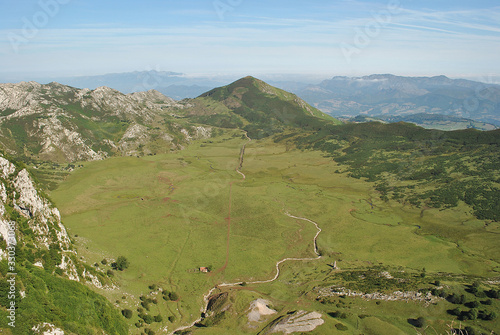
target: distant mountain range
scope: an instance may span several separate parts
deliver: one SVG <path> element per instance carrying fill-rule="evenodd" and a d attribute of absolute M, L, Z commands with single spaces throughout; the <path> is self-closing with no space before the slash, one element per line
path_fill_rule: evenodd
<path fill-rule="evenodd" d="M 361 115 L 357 115 L 356 117 L 345 119 L 343 121 L 359 123 L 370 122 L 375 122 L 390 123 L 403 122 L 412 123 L 427 129 L 435 129 L 448 131 L 472 128 L 485 131 L 494 130 L 498 128 L 498 127 L 492 124 L 454 116 L 435 114 L 419 113 L 415 114 L 394 116 L 384 116 L 384 115 L 376 117 Z"/>
<path fill-rule="evenodd" d="M 221 77 L 214 78 L 206 77 L 191 77 L 182 73 L 167 71 L 160 71 L 153 70 L 149 71 L 139 71 L 123 73 L 116 73 L 94 76 L 82 76 L 62 78 L 54 78 L 53 80 L 66 85 L 81 88 L 85 88 L 94 89 L 101 86 L 106 86 L 117 90 L 125 94 L 136 92 L 147 91 L 153 89 L 163 94 L 176 100 L 181 100 L 185 98 L 194 98 L 215 87 L 223 85 L 228 82 L 227 78 Z"/>
<path fill-rule="evenodd" d="M 318 85 L 311 85 L 305 88 L 293 91 L 309 103 L 323 111 L 335 116 L 346 116 L 350 117 L 360 115 L 380 117 L 381 116 L 399 116 L 415 114 L 434 114 L 445 115 L 475 120 L 500 126 L 500 85 L 489 84 L 459 79 L 451 79 L 444 76 L 432 77 L 402 77 L 386 74 L 388 75 L 374 75 L 356 78 L 342 77 L 336 77 L 324 81 Z"/>

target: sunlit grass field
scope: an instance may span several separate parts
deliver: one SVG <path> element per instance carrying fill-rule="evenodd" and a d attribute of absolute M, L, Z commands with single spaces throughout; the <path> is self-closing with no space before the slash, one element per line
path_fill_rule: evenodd
<path fill-rule="evenodd" d="M 104 258 L 114 259 L 123 254 L 131 263 L 126 271 L 115 271 L 116 290 L 98 290 L 119 307 L 134 310 L 134 316 L 130 321 L 130 333 L 139 335 L 141 330 L 135 326 L 140 295 L 149 293 L 148 285 L 154 284 L 179 294 L 179 301 L 164 302 L 158 293 L 158 304 L 152 305 L 150 315 L 163 315 L 163 321 L 147 327 L 157 330 L 167 327 L 169 331 L 192 322 L 199 317 L 204 295 L 216 284 L 270 279 L 274 276 L 276 262 L 287 257 L 315 257 L 312 243 L 317 230 L 311 223 L 286 217 L 285 212 L 317 222 L 323 231 L 317 240 L 323 259 L 307 262 L 288 262 L 282 265 L 280 277 L 274 283 L 244 286 L 230 290 L 239 316 L 225 320 L 217 327 L 196 329 L 195 334 L 223 334 L 256 333 L 255 329 L 247 328 L 244 314 L 252 300 L 261 297 L 271 300 L 281 312 L 301 309 L 328 313 L 337 307 L 317 302 L 312 292 L 315 287 L 335 282 L 335 274 L 328 265 L 336 261 L 341 270 L 353 270 L 379 266 L 418 272 L 425 268 L 428 276 L 440 273 L 494 277 L 499 275 L 500 246 L 498 224 L 474 220 L 466 204 L 449 210 L 420 209 L 390 201 L 382 202 L 371 183 L 334 172 L 340 168 L 335 162 L 316 151 L 300 151 L 266 140 L 249 142 L 240 131 L 212 139 L 192 143 L 188 148 L 178 153 L 152 156 L 111 158 L 100 162 L 83 163 L 84 167 L 73 172 L 50 195 L 61 212 L 63 220 L 81 255 L 88 264 L 98 263 L 105 271 L 110 267 L 99 262 Z M 425 308 L 419 303 L 365 301 L 358 298 L 344 300 L 351 312 L 345 320 L 337 320 L 325 314 L 325 323 L 309 334 L 406 334 L 415 332 L 406 319 L 426 315 L 435 329 L 444 334 L 451 317 L 446 312 L 447 302 Z M 237 173 L 241 148 L 245 143 L 246 147 L 242 170 L 246 179 Z M 341 321 L 350 329 L 342 332 L 333 326 Z M 207 274 L 196 271 L 201 267 L 210 267 L 213 271 Z M 360 319 L 357 315 L 371 315 Z"/>

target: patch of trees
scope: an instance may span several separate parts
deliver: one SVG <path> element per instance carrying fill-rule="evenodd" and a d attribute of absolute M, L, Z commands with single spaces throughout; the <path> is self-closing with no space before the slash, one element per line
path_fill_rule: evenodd
<path fill-rule="evenodd" d="M 150 305 L 153 304 L 157 304 L 158 302 L 156 298 L 149 298 L 141 295 L 140 298 L 141 302 L 141 306 L 148 311 L 150 310 Z"/>
<path fill-rule="evenodd" d="M 299 148 L 321 150 L 328 153 L 335 161 L 348 167 L 346 171 L 353 178 L 365 178 L 369 181 L 377 182 L 377 189 L 381 194 L 381 199 L 386 201 L 390 198 L 417 206 L 424 205 L 435 208 L 448 208 L 457 206 L 459 201 L 463 201 L 473 208 L 475 216 L 480 219 L 500 221 L 500 204 L 496 199 L 500 199 L 500 189 L 494 185 L 499 179 L 497 171 L 500 164 L 500 157 L 498 151 L 500 144 L 500 132 L 479 132 L 471 131 L 447 132 L 427 130 L 406 124 L 389 124 L 366 123 L 337 126 L 326 125 L 319 131 L 304 136 L 295 136 L 294 141 Z M 389 181 L 395 178 L 401 181 L 412 181 L 420 184 L 417 189 L 401 188 L 397 189 L 389 186 Z M 432 190 L 418 193 L 418 189 L 422 190 L 427 186 L 431 186 Z M 277 136 L 275 140 L 286 140 L 286 136 Z"/>
<path fill-rule="evenodd" d="M 492 305 L 492 300 L 490 299 L 480 301 L 476 300 L 467 300 L 464 294 L 452 293 L 448 294 L 443 290 L 438 290 L 434 289 L 432 293 L 446 298 L 451 303 L 459 305 L 465 305 L 463 306 L 469 309 L 463 309 L 459 307 L 446 311 L 451 315 L 456 316 L 460 321 L 469 320 L 479 320 L 490 321 L 496 319 L 497 315 L 495 311 L 491 311 L 487 309 L 481 309 L 481 305 L 488 306 Z M 481 286 L 480 282 L 476 281 L 470 285 L 466 285 L 466 291 L 477 298 L 483 298 L 487 296 L 489 297 L 498 294 L 498 291 L 493 289 L 485 291 L 481 290 Z"/>
<path fill-rule="evenodd" d="M 165 290 L 162 292 L 163 298 L 164 300 L 169 301 L 175 301 L 179 300 L 179 297 L 177 293 L 175 292 L 169 292 Z"/>
<path fill-rule="evenodd" d="M 112 268 L 115 270 L 123 271 L 129 267 L 129 262 L 127 258 L 123 256 L 119 256 L 116 261 L 111 264 Z"/>
<path fill-rule="evenodd" d="M 164 320 L 160 314 L 153 316 L 149 314 L 145 313 L 144 309 L 143 309 L 139 307 L 137 310 L 138 311 L 138 315 L 141 320 L 136 325 L 138 328 L 143 326 L 145 324 L 143 323 L 150 324 L 151 324 L 155 322 L 160 323 Z"/>
<path fill-rule="evenodd" d="M 457 307 L 457 308 L 450 310 L 446 311 L 451 315 L 457 316 L 459 320 L 463 321 L 468 320 L 476 320 L 481 319 L 479 320 L 489 321 L 493 320 L 497 318 L 497 316 L 496 312 L 492 311 L 484 310 L 480 310 L 476 308 L 474 308 L 467 310 L 462 310 L 461 308 Z"/>
<path fill-rule="evenodd" d="M 348 316 L 345 312 L 337 311 L 333 312 L 329 312 L 328 315 L 334 318 L 341 319 L 346 319 Z"/>

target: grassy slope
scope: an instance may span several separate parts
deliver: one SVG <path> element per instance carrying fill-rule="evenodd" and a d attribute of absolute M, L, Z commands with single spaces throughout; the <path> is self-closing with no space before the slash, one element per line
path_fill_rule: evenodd
<path fill-rule="evenodd" d="M 276 141 L 285 140 L 297 143 L 304 148 L 312 148 L 321 150 L 331 155 L 335 160 L 343 165 L 339 172 L 348 172 L 350 176 L 377 182 L 377 189 L 384 200 L 389 198 L 420 207 L 442 208 L 457 207 L 460 201 L 472 206 L 476 218 L 500 221 L 500 207 L 496 200 L 500 194 L 499 181 L 500 175 L 498 170 L 500 137 L 500 131 L 483 132 L 472 130 L 448 132 L 433 130 L 426 130 L 410 124 L 392 124 L 366 123 L 340 126 L 327 126 L 319 131 L 305 136 L 301 133 L 279 135 Z"/>
<path fill-rule="evenodd" d="M 31 265 L 25 266 L 18 265 L 16 269 L 17 274 L 16 279 L 17 290 L 16 294 L 19 298 L 19 291 L 25 291 L 26 297 L 22 299 L 17 299 L 16 304 L 17 310 L 15 328 L 8 326 L 8 312 L 0 309 L 0 332 L 3 332 L 22 335 L 29 334 L 34 324 L 41 324 L 47 322 L 76 334 L 98 334 L 103 330 L 109 334 L 123 335 L 127 333 L 127 326 L 122 317 L 103 296 L 97 294 L 84 285 L 64 278 L 58 277 Z M 5 276 L 8 271 L 7 264 L 3 261 L 0 265 L 2 277 L 1 293 L 2 297 L 2 305 L 8 304 L 7 295 L 9 288 L 4 281 Z"/>
<path fill-rule="evenodd" d="M 327 124 L 339 124 L 341 122 L 309 105 L 295 95 L 269 85 L 262 81 L 252 77 L 245 77 L 226 86 L 216 88 L 191 101 L 196 106 L 189 110 L 195 121 L 228 128 L 241 128 L 247 131 L 251 138 L 263 138 L 273 134 L 279 133 L 289 128 L 300 128 L 304 130 L 316 130 Z M 213 114 L 207 117 L 206 113 Z"/>
<path fill-rule="evenodd" d="M 322 260 L 309 263 L 284 263 L 281 278 L 276 283 L 246 287 L 243 292 L 270 299 L 283 311 L 300 308 L 328 312 L 336 306 L 317 303 L 310 291 L 318 284 L 328 284 L 332 279 L 327 264 L 336 260 L 341 269 L 361 269 L 379 264 L 388 267 L 403 267 L 410 272 L 425 268 L 430 274 L 441 272 L 487 276 L 498 275 L 498 262 L 497 223 L 484 228 L 462 210 L 467 208 L 424 211 L 391 201 L 382 203 L 372 184 L 334 173 L 340 166 L 317 152 L 291 150 L 267 140 L 247 144 L 243 170 L 247 177 L 245 181 L 235 172 L 241 147 L 246 141 L 238 133 L 236 137 L 225 136 L 206 143 L 195 143 L 182 153 L 139 158 L 114 158 L 101 162 L 85 163 L 85 168 L 74 173 L 51 194 L 62 213 L 64 222 L 72 235 L 78 234 L 79 251 L 89 263 L 99 262 L 103 257 L 127 256 L 131 263 L 130 269 L 116 274 L 120 290 L 101 292 L 112 301 L 120 300 L 120 307 L 135 310 L 139 302 L 138 296 L 149 292 L 147 286 L 153 283 L 180 294 L 180 301 L 155 304 L 150 314 L 177 317 L 173 324 L 165 320 L 151 328 L 187 324 L 198 317 L 203 295 L 216 283 L 272 278 L 275 262 L 285 257 L 312 257 L 312 239 L 315 233 L 314 227 L 306 222 L 288 218 L 283 213 L 284 207 L 293 215 L 306 217 L 318 222 L 323 229 L 317 243 L 325 256 Z M 413 331 L 406 319 L 424 314 L 434 319 L 433 325 L 442 331 L 450 317 L 444 313 L 448 302 L 426 310 L 419 304 L 365 302 L 354 298 L 350 303 L 353 310 L 360 309 L 375 317 L 359 320 L 353 316 L 342 322 L 374 334 L 389 324 L 406 333 Z M 224 321 L 220 327 L 196 330 L 196 334 L 234 334 L 234 327 L 247 334 L 245 316 Z M 458 247 L 453 241 L 423 234 L 416 224 L 429 231 L 442 229 L 442 221 L 454 226 L 458 238 L 462 241 Z M 217 272 L 225 263 L 229 193 L 229 185 L 232 181 L 230 250 L 228 267 L 223 271 Z M 338 320 L 325 316 L 326 324 L 310 334 L 329 334 Z M 246 309 L 250 298 L 237 293 L 234 301 L 241 313 Z M 212 274 L 191 273 L 194 268 L 211 265 L 214 270 Z M 133 334 L 138 332 L 133 324 L 137 319 L 136 312 L 130 324 Z"/>

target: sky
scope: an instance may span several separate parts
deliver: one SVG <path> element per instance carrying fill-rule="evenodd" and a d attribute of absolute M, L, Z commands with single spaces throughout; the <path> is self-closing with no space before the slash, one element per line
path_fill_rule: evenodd
<path fill-rule="evenodd" d="M 329 77 L 337 75 L 356 76 L 383 73 L 410 76 L 446 75 L 455 78 L 481 78 L 500 77 L 500 2 L 496 0 L 365 0 L 183 0 L 133 0 L 0 0 L 0 77 L 27 79 L 45 76 L 74 76 L 149 70 L 181 72 L 190 75 L 235 75 L 296 74 Z"/>

